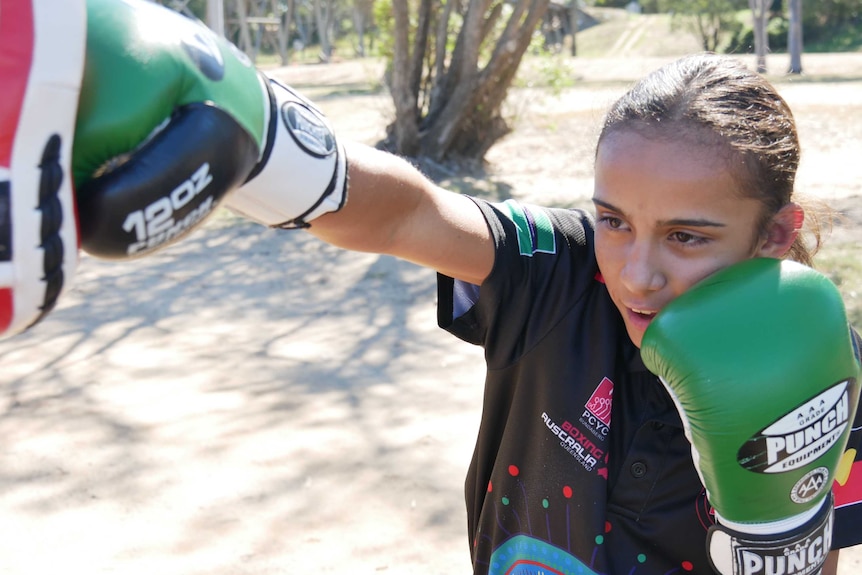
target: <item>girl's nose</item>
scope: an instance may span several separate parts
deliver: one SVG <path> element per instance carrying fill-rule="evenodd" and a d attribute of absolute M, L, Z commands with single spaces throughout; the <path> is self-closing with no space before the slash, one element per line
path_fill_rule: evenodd
<path fill-rule="evenodd" d="M 644 242 L 639 244 L 633 244 L 628 252 L 621 274 L 621 280 L 628 291 L 633 294 L 644 294 L 660 290 L 666 285 L 666 277 L 661 267 L 659 259 L 654 247 Z"/>

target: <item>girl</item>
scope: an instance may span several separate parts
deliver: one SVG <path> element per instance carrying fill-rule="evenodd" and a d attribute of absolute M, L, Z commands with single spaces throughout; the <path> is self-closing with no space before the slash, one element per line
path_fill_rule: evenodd
<path fill-rule="evenodd" d="M 646 77 L 612 107 L 603 126 L 595 154 L 595 217 L 580 210 L 545 209 L 512 201 L 496 204 L 442 191 L 403 160 L 362 146 L 349 145 L 344 155 L 313 107 L 288 88 L 260 78 L 244 57 L 203 27 L 148 2 L 87 0 L 86 63 L 74 131 L 72 167 L 84 249 L 118 246 L 121 256 L 138 253 L 127 237 L 153 248 L 194 226 L 215 205 L 215 196 L 246 182 L 226 200 L 229 206 L 256 208 L 273 225 L 311 222 L 310 233 L 344 248 L 390 254 L 439 271 L 439 324 L 456 336 L 484 347 L 488 371 L 479 435 L 465 485 L 474 574 L 535 573 L 656 575 L 684 572 L 711 573 L 705 539 L 713 518 L 676 407 L 662 385 L 645 367 L 638 352 L 647 327 L 660 310 L 699 281 L 732 264 L 755 257 L 792 258 L 809 265 L 812 258 L 800 235 L 804 211 L 792 198 L 800 149 L 790 109 L 769 83 L 731 59 L 705 54 L 685 58 Z M 832 540 L 834 550 L 862 542 L 862 472 L 842 474 Z M 326 191 L 284 219 L 278 209 L 295 204 L 318 175 Z M 68 40 L 83 29 L 83 17 L 62 28 Z M 1 218 L 0 233 L 33 219 Z M 69 166 L 60 165 L 42 178 L 55 183 Z M 30 18 L 29 2 L 22 3 L 12 18 Z M 850 465 L 859 443 L 859 431 L 850 438 Z M 824 568 L 828 575 L 836 573 L 836 550 Z M 28 188 L 17 178 L 5 194 Z M 1 70 L 8 81 L 20 70 Z M 764 572 L 752 563 L 746 573 Z M 344 204 L 345 176 L 350 199 Z"/>
<path fill-rule="evenodd" d="M 482 422 L 465 487 L 474 573 L 538 572 L 539 566 L 559 573 L 710 573 L 704 541 L 712 516 L 674 405 L 640 360 L 638 348 L 653 315 L 699 280 L 736 262 L 753 257 L 791 258 L 810 265 L 812 254 L 802 237 L 803 209 L 792 197 L 800 151 L 794 121 L 788 105 L 768 82 L 731 58 L 705 54 L 683 58 L 640 81 L 612 107 L 601 130 L 595 157 L 595 218 L 578 210 L 544 209 L 511 201 L 495 204 L 442 191 L 401 160 L 366 148 L 349 146 L 349 200 L 341 211 L 316 218 L 309 231 L 324 240 L 351 249 L 387 253 L 439 270 L 439 324 L 463 340 L 484 346 L 488 368 Z M 836 511 L 834 549 L 862 542 L 858 506 L 846 505 Z M 824 573 L 836 573 L 837 550 L 830 554 Z M 819 245 L 816 218 L 809 229 Z"/>
<path fill-rule="evenodd" d="M 706 543 L 713 516 L 674 402 L 639 357 L 644 333 L 658 312 L 702 279 L 733 264 L 756 257 L 791 258 L 810 265 L 812 257 L 801 236 L 803 209 L 792 197 L 800 147 L 790 109 L 770 84 L 732 59 L 706 54 L 684 58 L 643 79 L 611 108 L 599 137 L 595 158 L 594 216 L 579 210 L 546 209 L 513 201 L 495 204 L 441 190 L 403 160 L 359 145 L 340 147 L 314 108 L 289 88 L 261 78 L 219 38 L 171 12 L 143 2 L 88 0 L 87 67 L 75 130 L 75 160 L 94 155 L 93 166 L 114 165 L 118 149 L 125 164 L 76 187 L 84 249 L 115 240 L 124 255 L 130 227 L 154 246 L 196 218 L 179 211 L 196 205 L 193 215 L 210 210 L 216 185 L 224 192 L 234 186 L 226 167 L 242 185 L 225 199 L 228 206 L 275 226 L 298 224 L 325 241 L 350 249 L 390 254 L 439 271 L 439 325 L 464 340 L 484 347 L 487 366 L 483 415 L 465 487 L 473 572 L 655 575 L 682 572 L 711 573 Z M 832 542 L 835 549 L 862 542 L 862 479 L 858 471 L 840 474 Z M 846 466 L 850 469 L 859 441 L 859 431 L 851 437 Z M 834 575 L 838 552 L 832 552 L 825 573 Z M 82 164 L 74 171 L 85 181 L 94 172 Z M 823 547 L 818 547 L 810 569 L 814 573 Z M 849 344 L 844 354 L 855 367 Z"/>

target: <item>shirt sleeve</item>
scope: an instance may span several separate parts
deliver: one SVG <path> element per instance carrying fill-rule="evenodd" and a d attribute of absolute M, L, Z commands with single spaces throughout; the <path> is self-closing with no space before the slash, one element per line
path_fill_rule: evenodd
<path fill-rule="evenodd" d="M 593 245 L 593 225 L 590 216 L 581 210 L 543 208 L 510 200 L 496 204 L 474 198 L 486 219 L 495 244 L 495 261 L 491 273 L 481 286 L 474 286 L 438 275 L 438 322 L 440 326 L 463 340 L 485 347 L 489 367 L 508 365 L 537 343 L 578 300 L 597 273 Z"/>
<path fill-rule="evenodd" d="M 833 490 L 835 509 L 835 518 L 832 549 L 837 549 L 862 544 L 862 452 L 862 408 L 857 410 L 846 449 L 836 474 Z M 854 341 L 857 357 L 860 357 L 860 339 L 859 334 L 853 331 Z"/>

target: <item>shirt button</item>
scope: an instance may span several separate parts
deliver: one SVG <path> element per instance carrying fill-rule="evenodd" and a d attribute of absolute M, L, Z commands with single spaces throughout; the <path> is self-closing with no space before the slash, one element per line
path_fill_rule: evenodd
<path fill-rule="evenodd" d="M 647 467 L 645 463 L 641 461 L 636 461 L 631 465 L 630 470 L 631 474 L 636 478 L 641 478 L 645 475 L 647 471 Z"/>

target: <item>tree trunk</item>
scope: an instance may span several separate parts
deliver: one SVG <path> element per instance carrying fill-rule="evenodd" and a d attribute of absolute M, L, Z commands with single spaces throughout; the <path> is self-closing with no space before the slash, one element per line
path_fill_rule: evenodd
<path fill-rule="evenodd" d="M 208 27 L 221 36 L 225 36 L 224 15 L 224 4 L 223 0 L 207 0 L 207 15 L 206 20 Z"/>
<path fill-rule="evenodd" d="M 423 73 L 423 66 L 430 29 L 431 21 L 432 0 L 421 0 L 419 5 L 418 16 L 413 46 L 412 57 L 409 62 L 409 83 L 410 97 L 418 103 Z"/>
<path fill-rule="evenodd" d="M 459 0 L 447 0 L 444 11 L 446 23 L 442 29 L 438 28 L 436 63 L 439 69 L 439 73 L 433 80 L 435 85 L 431 88 L 433 97 L 430 101 L 427 116 L 422 124 L 426 127 L 435 124 L 450 100 L 461 79 L 461 74 L 466 68 L 463 63 L 465 50 L 468 43 L 464 38 L 474 39 L 478 43 L 481 38 L 481 34 L 472 33 L 468 36 L 466 32 L 467 28 L 466 23 L 460 29 L 451 55 L 448 59 L 448 68 L 446 53 L 448 46 L 448 23 L 450 16 L 450 10 L 455 8 Z M 472 1 L 468 10 L 475 10 L 474 5 Z"/>
<path fill-rule="evenodd" d="M 571 35 L 571 40 L 570 53 L 573 57 L 577 56 L 577 44 L 576 40 L 579 27 L 579 19 L 580 11 L 578 5 L 578 0 L 571 0 L 571 5 L 569 11 L 569 15 Z"/>
<path fill-rule="evenodd" d="M 500 116 L 500 109 L 508 93 L 508 89 L 514 79 L 521 60 L 530 42 L 533 30 L 542 19 L 549 2 L 534 1 L 530 2 L 520 2 L 513 13 L 490 61 L 480 74 L 479 86 L 474 95 L 472 105 L 475 110 L 474 115 L 461 131 L 455 151 L 461 155 L 472 157 L 483 157 L 491 145 L 511 131 L 509 127 Z M 475 122 L 477 116 L 481 121 Z"/>
<path fill-rule="evenodd" d="M 297 31 L 300 36 L 303 45 L 303 49 L 311 44 L 313 32 L 313 22 L 310 15 L 305 11 L 295 11 L 296 19 Z"/>
<path fill-rule="evenodd" d="M 444 94 L 450 89 L 451 85 L 446 70 L 446 58 L 448 34 L 448 28 L 455 0 L 444 0 L 443 13 L 438 16 L 436 35 L 434 41 L 434 60 L 433 67 L 430 71 L 431 83 L 428 98 L 428 114 L 425 120 L 426 125 L 432 123 L 443 107 L 435 105 L 439 102 L 444 102 L 447 98 Z"/>
<path fill-rule="evenodd" d="M 287 8 L 283 16 L 279 16 L 280 9 L 279 0 L 271 0 L 271 9 L 274 16 L 278 17 L 280 22 L 277 33 L 277 42 L 281 65 L 284 66 L 288 64 L 289 58 L 287 43 L 292 20 L 294 0 L 287 0 Z"/>
<path fill-rule="evenodd" d="M 258 21 L 253 28 L 254 32 L 253 34 L 254 38 L 253 43 L 254 48 L 251 57 L 253 62 L 257 62 L 257 56 L 261 51 L 262 43 L 265 30 L 263 25 Z M 255 0 L 252 0 L 251 4 L 252 6 L 252 15 L 256 18 L 260 16 L 260 7 Z"/>
<path fill-rule="evenodd" d="M 393 14 L 395 23 L 392 74 L 392 93 L 396 116 L 393 128 L 396 148 L 399 154 L 412 157 L 416 156 L 419 149 L 418 126 L 418 119 L 416 99 L 412 97 L 411 82 L 409 28 L 409 11 L 408 0 L 393 0 Z"/>
<path fill-rule="evenodd" d="M 332 46 L 330 33 L 334 16 L 334 7 L 329 0 L 314 0 L 313 7 L 320 46 L 320 52 L 319 57 L 322 62 L 329 62 L 332 56 Z"/>
<path fill-rule="evenodd" d="M 757 72 L 763 74 L 767 72 L 766 56 L 768 52 L 768 42 L 767 23 L 769 11 L 772 0 L 749 0 L 749 6 L 752 12 L 755 50 L 757 66 Z"/>
<path fill-rule="evenodd" d="M 251 56 L 253 52 L 253 48 L 248 28 L 247 13 L 246 0 L 236 0 L 237 16 L 239 23 L 239 33 L 240 49 L 247 55 Z"/>
<path fill-rule="evenodd" d="M 504 11 L 504 1 L 494 0 L 394 0 L 391 7 L 394 22 L 392 70 L 390 87 L 395 107 L 395 121 L 388 127 L 385 147 L 401 155 L 424 158 L 438 162 L 449 160 L 481 161 L 490 147 L 511 130 L 501 113 L 502 105 L 533 34 L 548 8 L 549 0 L 517 0 L 505 3 L 512 10 L 504 27 L 497 24 Z M 456 15 L 464 22 L 456 33 L 448 28 Z M 489 55 L 487 62 L 480 66 L 480 55 Z M 411 6 L 417 11 L 411 20 Z"/>
<path fill-rule="evenodd" d="M 788 73 L 793 74 L 801 74 L 803 70 L 802 63 L 803 42 L 802 33 L 802 0 L 789 0 L 789 19 L 788 42 L 788 49 L 790 56 L 790 64 Z"/>
<path fill-rule="evenodd" d="M 352 15 L 354 30 L 357 36 L 356 51 L 357 54 L 360 58 L 365 57 L 365 12 L 364 3 L 359 0 L 355 0 L 353 4 Z"/>
<path fill-rule="evenodd" d="M 455 129 L 465 114 L 472 111 L 467 103 L 471 100 L 478 80 L 476 72 L 477 69 L 484 12 L 487 10 L 489 0 L 469 0 L 466 17 L 457 42 L 462 47 L 460 61 L 456 63 L 454 58 L 448 74 L 454 74 L 452 83 L 454 87 L 451 96 L 444 104 L 434 123 L 424 135 L 423 147 L 433 160 L 440 161 L 446 156 L 456 133 Z"/>

